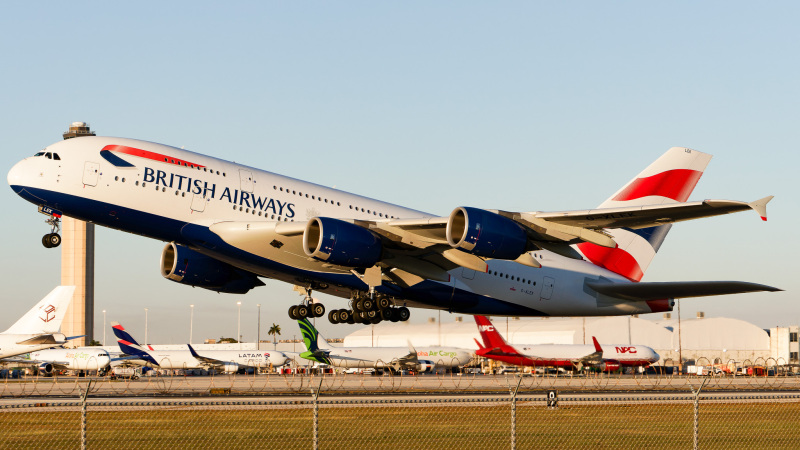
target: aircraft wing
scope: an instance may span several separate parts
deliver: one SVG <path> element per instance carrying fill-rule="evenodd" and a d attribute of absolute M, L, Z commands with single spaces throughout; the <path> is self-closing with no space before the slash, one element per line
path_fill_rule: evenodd
<path fill-rule="evenodd" d="M 769 196 L 753 202 L 718 200 L 588 210 L 553 212 L 513 212 L 494 210 L 471 210 L 486 215 L 486 219 L 496 218 L 502 221 L 512 221 L 521 228 L 524 252 L 514 261 L 538 268 L 541 264 L 528 253 L 532 250 L 547 249 L 568 257 L 580 259 L 581 255 L 569 246 L 583 241 L 609 248 L 615 248 L 617 243 L 604 229 L 625 227 L 637 229 L 753 209 L 766 221 L 766 206 L 773 196 Z M 336 219 L 371 231 L 381 239 L 383 251 L 376 277 L 404 285 L 413 285 L 425 279 L 449 281 L 448 271 L 459 266 L 482 272 L 487 268 L 486 262 L 489 258 L 457 249 L 450 243 L 448 227 L 457 220 L 466 217 L 468 208 L 457 208 L 450 216 L 413 219 L 386 219 L 370 220 Z M 317 218 L 313 218 L 308 222 L 221 222 L 209 225 L 210 231 L 229 244 L 246 251 L 258 254 L 266 254 L 277 249 L 301 259 L 308 258 L 303 240 L 309 222 Z M 194 237 L 187 234 L 185 238 L 197 240 L 199 246 L 208 245 L 203 237 Z M 351 271 L 331 264 L 331 270 Z M 375 284 L 368 281 L 369 273 L 364 273 L 366 283 Z"/>
<path fill-rule="evenodd" d="M 586 286 L 604 295 L 630 301 L 644 301 L 677 298 L 684 298 L 732 294 L 763 291 L 783 291 L 777 288 L 755 283 L 736 281 L 699 281 L 677 282 L 650 282 L 628 283 L 615 283 L 603 281 L 586 282 Z"/>

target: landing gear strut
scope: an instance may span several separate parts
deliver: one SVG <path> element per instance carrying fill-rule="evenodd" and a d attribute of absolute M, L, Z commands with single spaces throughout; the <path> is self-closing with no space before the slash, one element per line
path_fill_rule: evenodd
<path fill-rule="evenodd" d="M 58 216 L 50 216 L 45 222 L 51 226 L 51 233 L 46 234 L 42 238 L 42 243 L 44 247 L 49 248 L 53 248 L 58 247 L 61 243 L 61 236 L 57 233 L 60 229 L 60 220 Z"/>
<path fill-rule="evenodd" d="M 311 318 L 322 317 L 325 313 L 325 307 L 320 303 L 314 303 L 311 296 L 312 290 L 311 286 L 305 288 L 306 294 L 300 305 L 295 305 L 289 308 L 288 315 L 293 320 L 298 320 L 304 318 Z"/>

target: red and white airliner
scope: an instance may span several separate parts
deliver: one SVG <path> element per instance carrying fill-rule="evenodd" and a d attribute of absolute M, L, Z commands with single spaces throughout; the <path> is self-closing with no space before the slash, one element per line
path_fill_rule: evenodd
<path fill-rule="evenodd" d="M 584 368 L 594 368 L 603 371 L 616 371 L 623 367 L 633 367 L 648 366 L 658 361 L 661 357 L 651 348 L 643 345 L 617 344 L 605 344 L 605 350 L 593 336 L 593 345 L 567 344 L 525 344 L 509 345 L 487 317 L 475 315 L 474 317 L 483 341 L 483 345 L 475 339 L 478 348 L 476 355 L 500 361 L 511 365 L 541 367 L 556 367 L 580 370 Z"/>
<path fill-rule="evenodd" d="M 350 299 L 350 308 L 328 311 L 332 323 L 376 323 L 382 320 L 408 320 L 408 305 L 470 314 L 533 316 L 574 316 L 639 314 L 672 310 L 675 298 L 725 294 L 778 289 L 746 282 L 639 282 L 674 222 L 753 209 L 766 220 L 766 205 L 772 196 L 753 202 L 714 200 L 686 202 L 712 156 L 686 148 L 672 148 L 595 209 L 557 212 L 513 212 L 457 206 L 450 215 L 440 217 L 169 146 L 138 140 L 108 137 L 80 137 L 56 143 L 14 165 L 7 178 L 13 191 L 50 216 L 51 232 L 43 237 L 44 246 L 58 246 L 59 216 L 64 215 L 167 242 L 161 255 L 161 274 L 172 281 L 225 293 L 244 293 L 263 284 L 259 277 L 274 278 L 300 287 L 308 293 L 303 302 L 290 308 L 291 318 L 323 316 L 324 305 L 310 301 L 312 289 Z"/>

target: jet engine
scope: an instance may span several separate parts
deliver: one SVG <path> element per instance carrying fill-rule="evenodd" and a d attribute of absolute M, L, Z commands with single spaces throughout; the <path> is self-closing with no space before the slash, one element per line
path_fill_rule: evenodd
<path fill-rule="evenodd" d="M 211 290 L 217 292 L 237 294 L 243 294 L 254 288 L 265 284 L 256 275 L 195 251 L 172 242 L 167 244 L 162 251 L 160 262 L 162 276 L 178 283 Z"/>
<path fill-rule="evenodd" d="M 423 360 L 419 360 L 417 366 L 417 372 L 422 373 L 427 372 L 431 372 L 433 371 L 435 367 L 435 363 L 433 361 Z"/>
<path fill-rule="evenodd" d="M 453 247 L 468 253 L 483 257 L 499 259 L 515 260 L 527 250 L 527 235 L 523 228 L 516 222 L 493 212 L 470 207 L 458 207 L 449 216 L 446 229 L 446 237 L 449 244 Z"/>
<path fill-rule="evenodd" d="M 599 368 L 602 372 L 614 372 L 619 370 L 621 366 L 620 361 L 612 360 L 605 360 L 595 367 Z"/>
<path fill-rule="evenodd" d="M 308 222 L 303 235 L 303 246 L 305 253 L 313 258 L 333 264 L 350 267 L 371 267 L 381 259 L 383 249 L 380 238 L 372 232 L 362 227 L 341 220 L 323 217 L 315 217 Z"/>
<path fill-rule="evenodd" d="M 53 374 L 53 365 L 50 363 L 43 363 L 39 365 L 38 370 L 40 375 L 48 376 L 52 376 Z"/>
<path fill-rule="evenodd" d="M 222 368 L 222 372 L 228 374 L 234 374 L 238 372 L 239 368 L 239 364 L 234 362 L 224 362 Z"/>

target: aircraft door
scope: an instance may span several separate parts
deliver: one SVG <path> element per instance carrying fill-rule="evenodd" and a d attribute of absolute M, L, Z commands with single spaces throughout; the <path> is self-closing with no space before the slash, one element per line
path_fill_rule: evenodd
<path fill-rule="evenodd" d="M 546 300 L 550 299 L 554 289 L 554 279 L 550 277 L 544 277 L 543 282 L 542 289 L 540 297 L 542 300 Z"/>
<path fill-rule="evenodd" d="M 205 207 L 206 201 L 205 195 L 199 194 L 194 194 L 192 200 L 191 207 L 192 211 L 203 212 Z"/>
<path fill-rule="evenodd" d="M 83 176 L 83 184 L 90 186 L 96 186 L 98 181 L 99 175 L 99 164 L 97 163 L 87 161 L 85 164 Z"/>
<path fill-rule="evenodd" d="M 252 172 L 245 170 L 240 170 L 241 191 L 244 192 L 252 193 L 254 188 L 254 183 L 253 176 Z"/>

